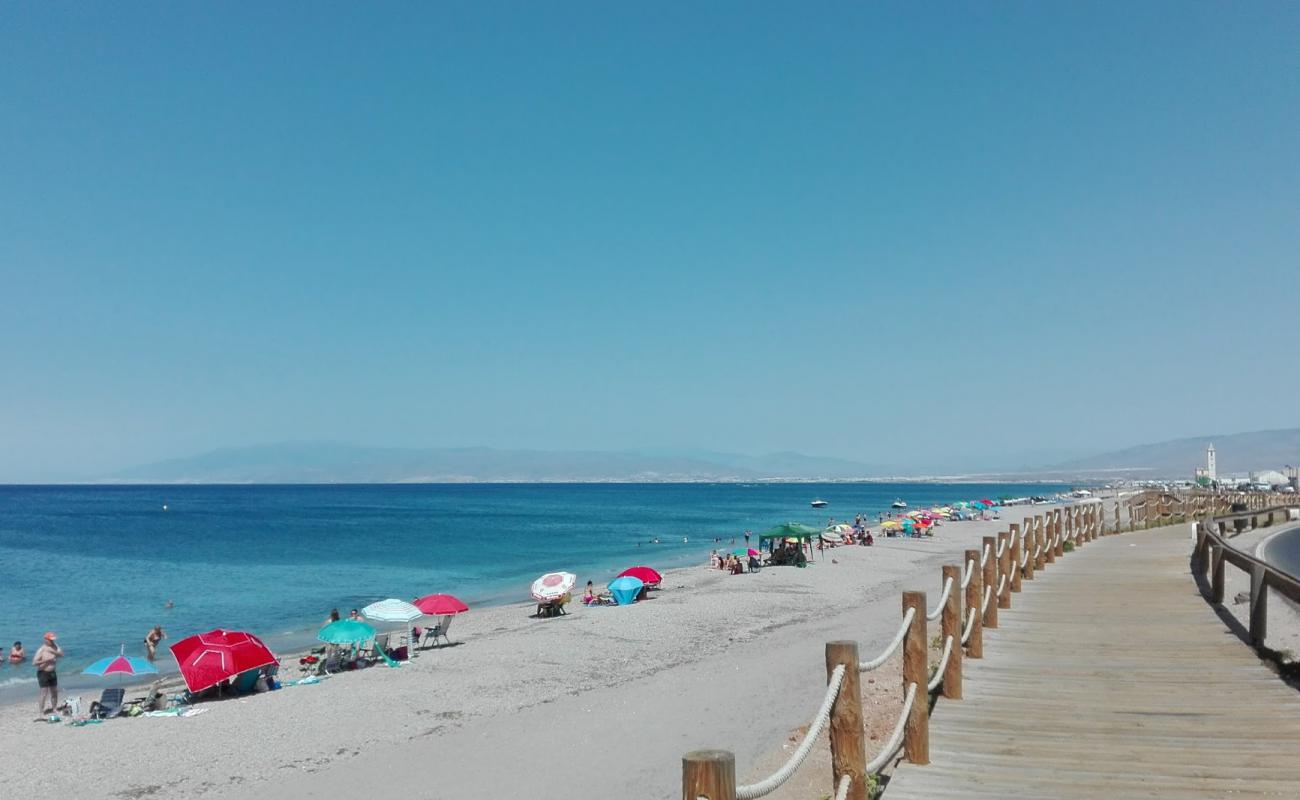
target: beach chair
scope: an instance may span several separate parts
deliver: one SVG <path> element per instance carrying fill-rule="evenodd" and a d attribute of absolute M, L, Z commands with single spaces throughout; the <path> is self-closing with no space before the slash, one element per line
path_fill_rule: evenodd
<path fill-rule="evenodd" d="M 151 684 L 148 692 L 144 698 L 136 698 L 125 703 L 123 707 L 123 713 L 129 716 L 136 716 L 149 711 L 158 710 L 159 701 L 163 699 L 159 681 Z"/>
<path fill-rule="evenodd" d="M 125 693 L 125 689 L 120 687 L 103 689 L 100 699 L 92 703 L 89 712 L 89 717 L 95 719 L 107 719 L 119 716 L 122 712 Z"/>

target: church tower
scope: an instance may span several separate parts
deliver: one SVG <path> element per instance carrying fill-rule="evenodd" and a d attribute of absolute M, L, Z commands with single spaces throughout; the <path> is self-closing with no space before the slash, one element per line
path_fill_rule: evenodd
<path fill-rule="evenodd" d="M 1206 475 L 1212 481 L 1217 480 L 1216 453 L 1213 443 L 1210 443 L 1206 453 Z"/>

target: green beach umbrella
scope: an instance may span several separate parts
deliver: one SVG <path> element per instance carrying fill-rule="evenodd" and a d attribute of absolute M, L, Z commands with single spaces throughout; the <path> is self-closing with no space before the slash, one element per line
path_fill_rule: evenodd
<path fill-rule="evenodd" d="M 821 534 L 820 530 L 807 525 L 791 522 L 773 528 L 760 534 L 759 539 L 760 543 L 766 540 L 791 538 L 805 540 L 817 537 Z"/>
<path fill-rule="evenodd" d="M 376 632 L 373 627 L 363 622 L 352 620 L 338 620 L 323 627 L 318 633 L 317 639 L 330 644 L 349 645 L 364 642 L 374 637 Z"/>

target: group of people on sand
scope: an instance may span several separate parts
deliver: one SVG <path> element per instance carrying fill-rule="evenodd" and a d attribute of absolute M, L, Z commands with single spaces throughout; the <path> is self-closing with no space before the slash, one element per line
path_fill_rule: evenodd
<path fill-rule="evenodd" d="M 735 554 L 722 555 L 715 550 L 711 552 L 709 567 L 713 569 L 719 569 L 734 575 L 743 574 L 746 570 L 746 562 Z M 748 571 L 752 572 L 760 568 L 760 562 L 756 556 L 750 555 L 747 560 Z"/>
<path fill-rule="evenodd" d="M 59 707 L 57 661 L 65 655 L 58 643 L 56 633 L 46 632 L 32 659 L 32 665 L 36 672 L 37 682 L 39 690 L 38 701 L 38 715 L 43 716 L 54 713 Z M 156 625 L 145 635 L 144 642 L 146 657 L 151 663 L 156 660 L 157 648 L 166 635 L 161 625 Z M 10 667 L 17 668 L 27 661 L 27 653 L 22 641 L 14 641 L 6 660 Z"/>

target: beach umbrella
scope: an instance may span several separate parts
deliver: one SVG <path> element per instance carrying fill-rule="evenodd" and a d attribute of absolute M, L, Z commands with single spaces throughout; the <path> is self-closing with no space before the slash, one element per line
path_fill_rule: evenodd
<path fill-rule="evenodd" d="M 389 598 L 369 605 L 362 609 L 361 613 L 367 622 L 399 626 L 404 626 L 420 618 L 425 612 L 408 602 L 393 598 Z"/>
<path fill-rule="evenodd" d="M 542 603 L 548 603 L 559 599 L 572 591 L 577 579 L 574 574 L 566 572 L 555 572 L 543 575 L 533 582 L 531 588 L 532 597 Z"/>
<path fill-rule="evenodd" d="M 635 566 L 622 571 L 617 577 L 631 576 L 641 580 L 648 586 L 654 586 L 662 583 L 662 575 L 656 570 L 647 566 Z"/>
<path fill-rule="evenodd" d="M 325 626 L 318 632 L 317 639 L 328 644 L 349 645 L 361 643 L 369 640 L 375 636 L 376 632 L 375 628 L 365 622 L 343 619 L 331 623 Z"/>
<path fill-rule="evenodd" d="M 144 674 L 154 674 L 158 672 L 157 667 L 146 659 L 138 657 L 128 657 L 124 655 L 124 643 L 121 647 L 119 655 L 100 659 L 85 669 L 82 674 L 101 676 L 113 675 L 126 676 L 136 676 Z"/>
<path fill-rule="evenodd" d="M 414 606 L 427 616 L 449 616 L 468 611 L 469 607 L 462 601 L 452 595 L 444 594 L 432 594 L 419 598 L 414 602 Z"/>
<path fill-rule="evenodd" d="M 258 637 L 249 632 L 215 629 L 208 632 L 187 637 L 169 646 L 190 692 L 197 693 L 244 672 L 278 663 L 276 657 Z"/>
<path fill-rule="evenodd" d="M 890 520 L 882 523 L 881 525 L 882 529 L 893 529 L 901 527 L 901 523 L 895 520 Z"/>
<path fill-rule="evenodd" d="M 622 576 L 614 579 L 606 586 L 619 606 L 628 605 L 634 602 L 636 598 L 645 585 L 643 581 L 633 576 Z"/>
<path fill-rule="evenodd" d="M 820 535 L 820 530 L 800 523 L 788 523 L 774 527 L 761 534 L 759 538 L 760 543 L 765 540 L 782 539 L 809 539 Z"/>

